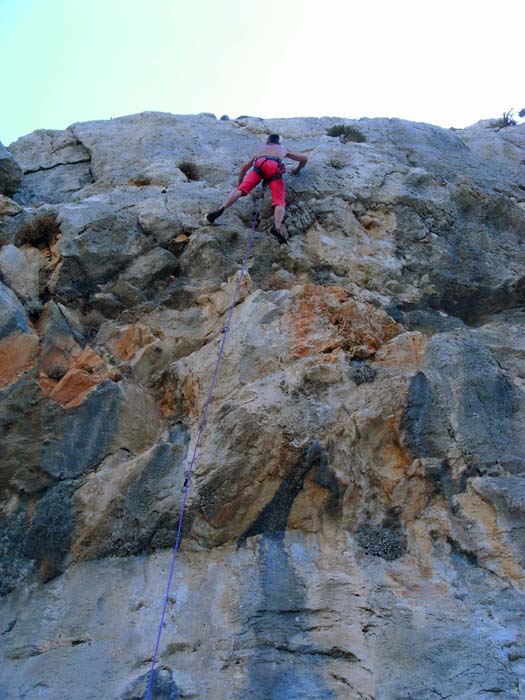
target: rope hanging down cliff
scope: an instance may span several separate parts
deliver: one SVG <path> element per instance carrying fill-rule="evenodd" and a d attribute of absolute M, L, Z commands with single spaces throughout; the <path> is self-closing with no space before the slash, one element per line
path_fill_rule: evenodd
<path fill-rule="evenodd" d="M 179 547 L 183 520 L 192 472 L 199 444 L 206 422 L 207 415 L 221 360 L 235 306 L 237 301 L 243 277 L 246 271 L 248 258 L 252 245 L 264 191 L 261 184 L 260 192 L 246 249 L 226 323 L 222 329 L 222 337 L 213 376 L 203 411 L 195 444 L 189 468 L 184 483 L 184 492 L 176 537 L 167 584 L 153 658 L 146 691 L 145 700 L 150 700 L 150 696 L 166 612 L 169 598 L 176 559 Z"/>

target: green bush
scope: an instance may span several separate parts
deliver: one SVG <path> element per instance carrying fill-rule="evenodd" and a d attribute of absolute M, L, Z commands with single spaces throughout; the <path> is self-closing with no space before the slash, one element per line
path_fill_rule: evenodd
<path fill-rule="evenodd" d="M 338 124 L 331 127 L 327 130 L 327 135 L 333 137 L 341 137 L 344 142 L 350 141 L 357 142 L 365 142 L 366 138 L 359 128 L 351 125 Z"/>
<path fill-rule="evenodd" d="M 502 120 L 504 122 L 505 126 L 515 126 L 517 122 L 514 118 L 514 113 L 512 109 L 505 112 L 503 113 Z"/>
<path fill-rule="evenodd" d="M 489 127 L 493 128 L 500 129 L 511 126 L 515 126 L 517 123 L 514 117 L 514 113 L 512 109 L 511 109 L 506 112 L 504 112 L 501 118 L 492 122 Z"/>
<path fill-rule="evenodd" d="M 184 161 L 179 163 L 177 167 L 185 174 L 188 179 L 192 181 L 196 181 L 200 180 L 200 174 L 197 166 L 195 163 L 188 161 Z"/>

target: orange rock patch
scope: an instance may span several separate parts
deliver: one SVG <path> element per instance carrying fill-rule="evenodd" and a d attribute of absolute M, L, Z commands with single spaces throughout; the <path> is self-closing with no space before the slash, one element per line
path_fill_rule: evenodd
<path fill-rule="evenodd" d="M 183 408 L 185 413 L 194 416 L 196 420 L 199 416 L 198 395 L 201 394 L 200 388 L 200 382 L 198 378 L 195 380 L 191 374 L 186 379 L 184 383 L 184 395 Z"/>
<path fill-rule="evenodd" d="M 341 304 L 348 296 L 345 291 L 337 287 L 325 287 L 309 284 L 303 288 L 303 295 L 295 303 L 290 324 L 293 332 L 292 357 L 302 357 L 316 353 L 328 352 L 340 346 L 340 339 L 336 329 L 330 321 L 331 309 Z"/>
<path fill-rule="evenodd" d="M 142 324 L 138 323 L 124 326 L 118 334 L 108 339 L 106 345 L 108 349 L 114 357 L 121 361 L 127 362 L 131 360 L 138 350 L 155 341 L 155 338 L 147 327 Z"/>
<path fill-rule="evenodd" d="M 65 408 L 72 408 L 81 404 L 90 390 L 100 384 L 104 379 L 111 378 L 112 372 L 103 359 L 87 346 L 80 356 L 73 360 L 72 365 L 60 381 L 54 383 L 47 377 L 41 376 L 39 381 L 43 392 L 58 402 Z"/>
<path fill-rule="evenodd" d="M 396 484 L 406 478 L 407 472 L 407 468 L 413 462 L 412 458 L 403 445 L 399 429 L 399 416 L 389 416 L 377 429 L 377 437 L 379 441 L 374 455 L 377 461 L 377 471 L 381 476 L 381 482 L 384 492 L 390 497 Z"/>
<path fill-rule="evenodd" d="M 166 386 L 162 388 L 162 394 L 159 408 L 161 416 L 164 418 L 170 417 L 174 414 L 175 394 L 175 389 L 172 387 L 166 387 Z"/>
<path fill-rule="evenodd" d="M 33 366 L 38 345 L 38 339 L 36 336 L 18 333 L 9 336 L 0 341 L 0 388 L 5 387 L 17 379 L 26 371 Z"/>
<path fill-rule="evenodd" d="M 342 348 L 358 358 L 372 357 L 383 344 L 402 332 L 403 328 L 383 311 L 367 303 L 350 299 L 344 303 L 331 319 L 334 324 L 338 326 L 339 332 L 343 340 Z"/>
<path fill-rule="evenodd" d="M 315 285 L 306 285 L 302 290 L 302 294 L 294 306 L 290 325 L 293 332 L 292 357 L 302 357 L 316 353 L 325 353 L 341 348 L 355 357 L 364 358 L 371 356 L 386 342 L 402 332 L 403 328 L 389 317 L 385 312 L 367 303 L 349 298 L 348 292 L 338 287 L 323 287 Z"/>
<path fill-rule="evenodd" d="M 428 338 L 419 332 L 407 332 L 397 337 L 390 343 L 381 348 L 377 354 L 376 360 L 383 365 L 393 370 L 400 371 L 412 372 L 420 368 L 424 362 L 428 342 Z"/>

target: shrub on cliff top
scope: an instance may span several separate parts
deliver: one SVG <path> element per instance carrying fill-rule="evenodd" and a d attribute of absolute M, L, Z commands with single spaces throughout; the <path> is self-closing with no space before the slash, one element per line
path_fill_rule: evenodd
<path fill-rule="evenodd" d="M 493 128 L 500 129 L 511 126 L 515 126 L 517 123 L 514 117 L 514 113 L 512 109 L 511 109 L 506 112 L 504 112 L 501 118 L 492 122 L 489 127 Z"/>
<path fill-rule="evenodd" d="M 366 138 L 359 128 L 351 125 L 338 124 L 331 127 L 327 130 L 327 135 L 333 137 L 341 137 L 344 142 L 350 141 L 357 142 L 362 142 L 366 141 Z"/>

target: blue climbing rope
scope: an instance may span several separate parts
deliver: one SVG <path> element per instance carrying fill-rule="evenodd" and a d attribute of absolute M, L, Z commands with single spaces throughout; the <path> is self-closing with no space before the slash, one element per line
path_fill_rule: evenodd
<path fill-rule="evenodd" d="M 195 444 L 190 464 L 184 484 L 184 492 L 178 527 L 168 579 L 154 653 L 145 696 L 145 700 L 150 700 L 150 696 L 166 612 L 169 599 L 176 558 L 178 552 L 186 503 L 190 485 L 190 481 L 200 440 L 205 426 L 208 411 L 216 381 L 228 333 L 230 329 L 231 321 L 240 290 L 241 284 L 246 271 L 248 258 L 252 245 L 264 191 L 262 185 L 255 213 L 240 272 L 226 323 L 222 329 L 222 337 L 215 368 L 207 398 L 203 411 Z"/>

